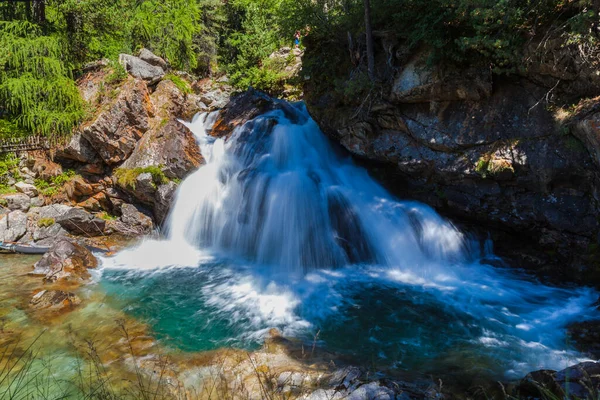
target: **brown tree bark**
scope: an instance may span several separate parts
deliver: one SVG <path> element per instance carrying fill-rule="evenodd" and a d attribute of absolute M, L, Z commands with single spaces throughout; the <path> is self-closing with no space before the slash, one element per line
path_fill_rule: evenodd
<path fill-rule="evenodd" d="M 363 0 L 364 2 L 365 21 L 366 41 L 367 60 L 368 74 L 371 81 L 375 81 L 375 72 L 374 51 L 373 38 L 371 22 L 371 13 L 370 0 Z"/>

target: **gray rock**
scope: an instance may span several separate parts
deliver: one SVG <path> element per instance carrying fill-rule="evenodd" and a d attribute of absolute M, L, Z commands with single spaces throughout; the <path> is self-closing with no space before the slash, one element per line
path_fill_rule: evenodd
<path fill-rule="evenodd" d="M 138 234 L 147 234 L 151 232 L 153 228 L 153 223 L 152 218 L 147 215 L 141 211 L 135 206 L 131 204 L 125 203 L 121 205 L 121 221 L 126 225 L 132 230 Z"/>
<path fill-rule="evenodd" d="M 0 240 L 10 242 L 15 242 L 22 238 L 26 234 L 27 230 L 27 224 L 28 216 L 23 212 L 17 210 L 3 216 L 0 220 Z"/>
<path fill-rule="evenodd" d="M 63 147 L 58 148 L 56 154 L 57 157 L 91 164 L 97 163 L 99 159 L 98 155 L 90 143 L 84 137 L 81 132 L 76 132 L 71 138 L 71 140 Z"/>
<path fill-rule="evenodd" d="M 103 235 L 106 222 L 82 209 L 77 208 L 73 208 L 65 213 L 55 218 L 56 223 L 61 225 L 65 229 L 72 234 L 76 235 L 97 236 Z"/>
<path fill-rule="evenodd" d="M 135 77 L 149 82 L 149 84 L 154 84 L 161 80 L 165 76 L 165 71 L 161 67 L 153 65 L 135 56 L 124 54 L 119 54 L 119 63 L 124 66 L 128 73 Z"/>
<path fill-rule="evenodd" d="M 42 207 L 45 203 L 44 199 L 40 197 L 35 197 L 31 199 L 31 207 Z"/>
<path fill-rule="evenodd" d="M 59 204 L 52 204 L 47 206 L 41 207 L 39 209 L 35 209 L 35 212 L 39 214 L 39 218 L 44 218 L 46 219 L 51 218 L 56 219 L 70 211 L 73 207 L 67 205 Z"/>
<path fill-rule="evenodd" d="M 28 183 L 23 182 L 19 182 L 15 184 L 15 188 L 16 188 L 18 192 L 25 194 L 31 198 L 38 196 L 38 192 L 37 188 L 33 185 Z"/>
<path fill-rule="evenodd" d="M 138 57 L 142 60 L 154 66 L 160 67 L 162 69 L 166 71 L 168 67 L 166 61 L 162 58 L 156 55 L 149 50 L 145 48 L 142 48 L 139 53 Z"/>
<path fill-rule="evenodd" d="M 22 193 L 17 193 L 19 194 L 15 194 L 4 196 L 3 198 L 6 202 L 6 207 L 11 210 L 20 210 L 25 212 L 30 209 L 31 201 L 30 197 Z"/>
<path fill-rule="evenodd" d="M 171 181 L 166 184 L 159 186 L 156 192 L 154 200 L 154 213 L 155 219 L 160 226 L 165 220 L 168 214 L 172 204 L 178 185 L 172 181 Z"/>
<path fill-rule="evenodd" d="M 61 237 L 65 237 L 68 233 L 60 224 L 54 223 L 48 226 L 34 226 L 32 236 L 33 241 L 38 242 L 43 241 L 47 242 L 47 239 L 55 239 Z"/>

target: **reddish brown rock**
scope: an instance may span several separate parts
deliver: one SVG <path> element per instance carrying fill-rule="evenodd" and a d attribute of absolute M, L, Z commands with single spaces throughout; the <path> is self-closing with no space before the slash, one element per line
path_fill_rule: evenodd
<path fill-rule="evenodd" d="M 130 78 L 124 85 L 120 87 L 118 95 L 93 121 L 82 127 L 82 136 L 97 153 L 106 164 L 110 165 L 124 161 L 134 149 L 137 142 L 149 128 L 149 119 L 152 112 L 148 90 L 145 82 Z"/>
<path fill-rule="evenodd" d="M 59 239 L 51 248 L 34 266 L 34 270 L 30 273 L 33 275 L 43 275 L 45 281 L 54 282 L 59 280 L 72 281 L 78 281 L 87 280 L 90 276 L 88 270 L 90 268 L 96 268 L 98 264 L 96 259 L 89 250 L 82 246 L 66 239 Z"/>

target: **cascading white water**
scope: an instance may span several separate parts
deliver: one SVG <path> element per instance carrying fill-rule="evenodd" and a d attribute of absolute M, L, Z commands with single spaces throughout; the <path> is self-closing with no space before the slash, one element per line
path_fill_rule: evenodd
<path fill-rule="evenodd" d="M 468 256 L 463 235 L 428 207 L 414 202 L 397 202 L 369 177 L 366 172 L 335 151 L 303 109 L 299 106 L 274 111 L 259 117 L 236 130 L 227 142 L 222 139 L 214 140 L 204 133 L 211 123 L 209 115 L 202 115 L 188 125 L 198 136 L 207 164 L 184 181 L 167 225 L 168 237 L 173 240 L 186 241 L 197 247 L 214 249 L 262 264 L 276 265 L 290 273 L 302 273 L 314 268 L 338 267 L 355 263 L 391 265 L 423 274 L 433 261 L 464 261 Z"/>
<path fill-rule="evenodd" d="M 182 289 L 190 291 L 189 296 L 202 298 L 202 307 L 212 310 L 210 318 L 220 315 L 232 329 L 232 335 L 254 339 L 274 325 L 290 335 L 328 326 L 331 342 L 337 341 L 335 324 L 349 324 L 365 319 L 365 302 L 372 305 L 376 321 L 357 326 L 377 344 L 380 359 L 396 358 L 400 363 L 422 352 L 425 359 L 458 344 L 480 349 L 506 370 L 519 374 L 536 368 L 556 368 L 577 360 L 579 355 L 564 347 L 564 327 L 571 321 L 595 313 L 591 305 L 598 295 L 591 289 L 570 290 L 546 286 L 521 276 L 512 270 L 494 268 L 479 261 L 483 251 L 427 205 L 409 201 L 398 201 L 328 142 L 301 104 L 282 103 L 280 108 L 255 118 L 235 130 L 229 139 L 216 139 L 206 134 L 214 122 L 215 114 L 197 115 L 188 126 L 196 135 L 207 163 L 183 181 L 168 221 L 165 241 L 151 241 L 104 261 L 106 269 L 155 269 L 167 266 L 202 266 L 194 282 L 199 286 Z M 214 260 L 224 263 L 224 267 L 213 267 Z"/>

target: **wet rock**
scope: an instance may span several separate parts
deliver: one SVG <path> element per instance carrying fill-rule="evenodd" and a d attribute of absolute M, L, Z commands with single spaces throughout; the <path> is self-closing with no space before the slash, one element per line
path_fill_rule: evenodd
<path fill-rule="evenodd" d="M 15 184 L 15 188 L 16 188 L 18 192 L 22 193 L 30 197 L 31 198 L 38 196 L 38 191 L 36 187 L 34 185 L 23 182 L 19 182 Z"/>
<path fill-rule="evenodd" d="M 154 84 L 164 77 L 165 71 L 161 67 L 153 65 L 135 56 L 124 54 L 119 54 L 119 63 L 124 66 L 128 73 L 134 77 L 148 81 L 149 84 Z"/>
<path fill-rule="evenodd" d="M 17 210 L 26 211 L 30 208 L 31 202 L 30 197 L 22 193 L 7 195 L 1 198 L 5 201 L 6 207 L 11 210 Z"/>
<path fill-rule="evenodd" d="M 139 53 L 138 56 L 140 59 L 154 66 L 160 67 L 161 68 L 166 71 L 167 69 L 167 64 L 165 60 L 151 52 L 151 51 L 145 48 L 142 48 Z"/>
<path fill-rule="evenodd" d="M 585 354 L 589 357 L 596 360 L 600 359 L 600 320 L 596 320 L 594 321 L 586 321 L 574 323 L 568 326 L 567 331 L 570 341 L 574 344 L 575 348 Z"/>
<path fill-rule="evenodd" d="M 42 290 L 33 296 L 29 304 L 31 308 L 38 310 L 47 309 L 59 311 L 66 311 L 74 309 L 77 306 L 81 304 L 81 299 L 73 293 L 56 290 Z"/>
<path fill-rule="evenodd" d="M 82 135 L 105 163 L 111 165 L 123 161 L 129 157 L 137 142 L 149 128 L 149 113 L 151 109 L 147 87 L 143 81 L 130 79 L 121 87 L 116 99 L 108 105 L 107 110 L 100 113 L 93 121 L 82 127 Z M 94 163 L 93 161 L 85 160 L 85 162 Z"/>
<path fill-rule="evenodd" d="M 9 213 L 0 218 L 0 241 L 12 242 L 16 242 L 20 239 L 26 234 L 27 230 L 27 223 L 28 219 L 27 214 L 21 211 L 17 210 Z"/>
<path fill-rule="evenodd" d="M 88 279 L 90 277 L 88 269 L 97 267 L 97 261 L 90 251 L 84 247 L 74 242 L 64 239 L 57 241 L 51 248 L 34 266 L 34 270 L 30 273 L 33 275 L 43 275 L 45 281 L 54 282 L 59 280 L 74 281 L 79 281 Z"/>
<path fill-rule="evenodd" d="M 150 233 L 153 229 L 153 225 L 152 218 L 132 204 L 126 204 L 126 203 L 121 206 L 121 221 L 131 230 L 138 234 L 146 234 Z"/>
<path fill-rule="evenodd" d="M 579 399 L 590 399 L 595 398 L 600 388 L 600 363 L 592 362 L 584 362 L 556 372 L 557 371 L 545 370 L 535 371 L 527 375 L 524 379 L 520 381 L 515 390 L 519 398 L 544 398 L 550 395 L 558 398 Z"/>
<path fill-rule="evenodd" d="M 79 208 L 72 208 L 56 218 L 56 222 L 69 232 L 75 235 L 96 236 L 103 235 L 106 222 L 84 210 Z"/>
<path fill-rule="evenodd" d="M 160 226 L 165 220 L 171 207 L 177 188 L 177 184 L 171 181 L 166 184 L 159 186 L 156 192 L 154 200 L 154 213 L 155 219 Z"/>

